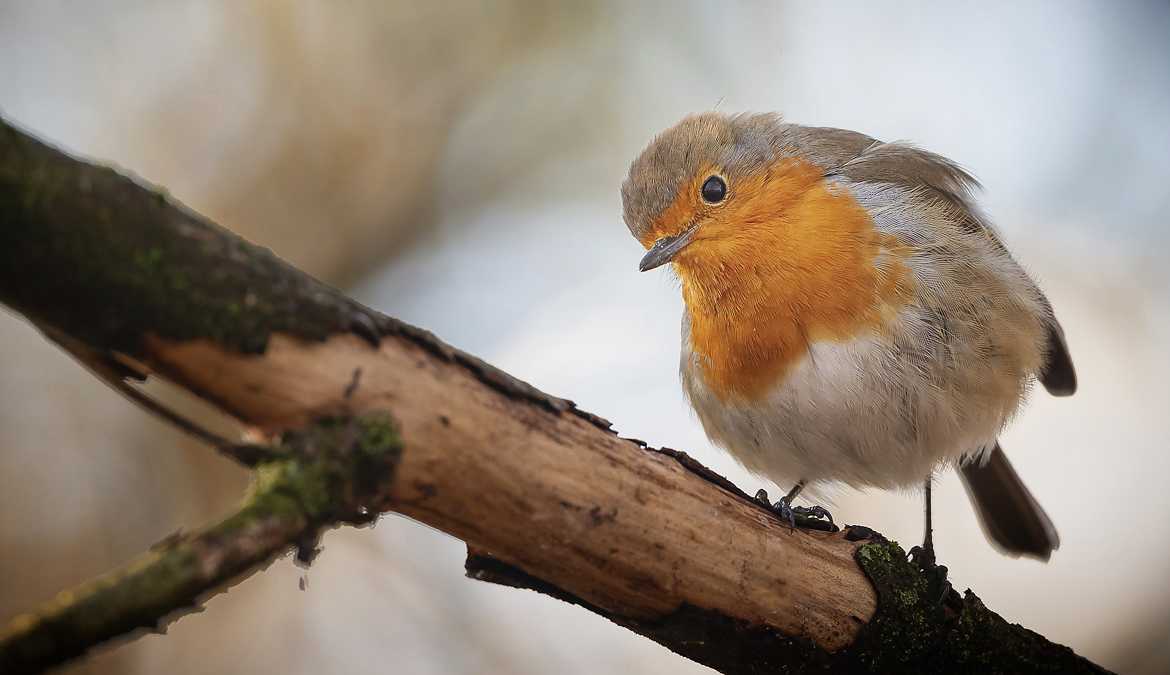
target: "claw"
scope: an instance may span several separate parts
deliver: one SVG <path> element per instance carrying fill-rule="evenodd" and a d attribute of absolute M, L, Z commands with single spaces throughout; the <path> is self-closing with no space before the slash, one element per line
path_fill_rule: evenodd
<path fill-rule="evenodd" d="M 769 509 L 781 520 L 794 529 L 798 526 L 806 528 L 837 532 L 837 528 L 830 513 L 821 506 L 799 506 L 793 507 L 786 496 L 775 502 L 771 501 L 766 490 L 760 488 L 753 497 L 755 501 Z"/>
<path fill-rule="evenodd" d="M 908 553 L 908 557 L 928 578 L 928 589 L 935 591 L 935 604 L 943 604 L 952 592 L 953 588 L 948 578 L 948 570 L 946 566 L 937 564 L 933 546 L 913 546 Z"/>
<path fill-rule="evenodd" d="M 781 499 L 773 504 L 771 508 L 776 515 L 783 521 L 787 522 L 791 529 L 796 529 L 796 514 L 785 499 Z"/>
<path fill-rule="evenodd" d="M 936 566 L 936 558 L 932 547 L 928 548 L 916 545 L 909 550 L 907 554 L 909 559 L 924 571 L 933 570 Z"/>
<path fill-rule="evenodd" d="M 835 526 L 835 523 L 830 512 L 820 505 L 815 505 L 810 507 L 798 506 L 791 508 L 795 515 L 813 519 L 823 519 L 828 520 L 829 524 Z"/>

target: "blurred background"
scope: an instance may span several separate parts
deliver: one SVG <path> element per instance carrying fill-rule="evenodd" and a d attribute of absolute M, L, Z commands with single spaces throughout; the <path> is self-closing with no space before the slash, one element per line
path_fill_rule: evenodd
<path fill-rule="evenodd" d="M 619 432 L 688 451 L 750 492 L 762 485 L 707 442 L 676 381 L 680 295 L 669 273 L 638 274 L 641 250 L 622 224 L 618 188 L 628 164 L 652 135 L 695 110 L 781 110 L 791 121 L 856 129 L 886 140 L 907 139 L 957 160 L 983 180 L 986 205 L 1008 242 L 1049 294 L 1064 324 L 1082 382 L 1077 397 L 1056 401 L 1039 392 L 1003 440 L 1017 467 L 1060 528 L 1063 546 L 1048 565 L 1001 557 L 986 544 L 955 476 L 941 476 L 936 493 L 937 547 L 957 589 L 971 587 L 996 611 L 1123 673 L 1170 673 L 1170 488 L 1170 395 L 1170 279 L 1166 217 L 1170 202 L 1170 3 L 982 3 L 965 5 L 840 3 L 410 2 L 1 2 L 0 7 L 0 114 L 55 143 L 146 177 L 194 208 L 384 312 L 413 322 L 535 384 L 613 420 Z M 70 673 L 396 672 L 409 673 L 686 673 L 706 670 L 587 612 L 535 594 L 464 580 L 462 543 L 401 518 L 388 516 L 373 530 L 329 532 L 318 562 L 307 572 L 283 559 L 172 626 L 167 636 L 148 636 L 65 669 Z M 137 554 L 175 529 L 196 527 L 231 510 L 246 485 L 247 473 L 140 412 L 85 373 L 17 316 L 0 315 L 0 621 Z M 866 523 L 909 545 L 922 536 L 918 496 L 841 491 L 832 509 L 840 521 Z"/>

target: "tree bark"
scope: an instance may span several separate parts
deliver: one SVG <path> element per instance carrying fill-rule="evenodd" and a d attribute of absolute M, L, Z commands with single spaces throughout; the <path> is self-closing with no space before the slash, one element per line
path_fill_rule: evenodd
<path fill-rule="evenodd" d="M 359 490 L 378 510 L 395 510 L 468 542 L 468 573 L 473 577 L 530 588 L 579 604 L 691 658 L 725 672 L 823 671 L 854 672 L 1103 672 L 1093 664 L 986 609 L 971 592 L 961 596 L 907 562 L 900 548 L 861 526 L 830 533 L 789 527 L 741 491 L 684 455 L 616 436 L 606 421 L 522 382 L 424 332 L 366 308 L 168 199 L 165 194 L 105 168 L 68 157 L 0 121 L 0 300 L 25 315 L 60 343 L 97 371 L 126 376 L 159 376 L 177 383 L 273 438 L 318 426 L 323 419 L 389 415 L 400 441 L 391 477 Z M 341 471 L 331 480 L 329 498 L 342 500 L 364 482 L 360 471 Z M 338 510 L 312 520 L 313 529 L 355 519 L 350 511 Z M 336 441 L 329 452 L 350 458 L 353 443 Z M 0 655 L 21 637 L 10 629 L 0 640 Z M 316 455 L 293 443 L 295 461 L 310 461 Z M 214 574 L 203 586 L 210 592 L 226 580 Z M 24 625 L 61 610 L 32 613 Z"/>
<path fill-rule="evenodd" d="M 299 561 L 312 561 L 321 528 L 340 522 L 362 524 L 371 521 L 379 495 L 386 494 L 401 450 L 401 442 L 386 418 L 375 416 L 320 420 L 303 433 L 289 433 L 279 446 L 251 449 L 250 455 L 259 456 L 257 480 L 241 507 L 228 518 L 196 533 L 176 533 L 160 542 L 136 561 L 65 593 L 33 613 L 19 617 L 0 632 L 0 673 L 33 672 L 81 654 L 94 645 L 140 629 L 159 631 L 181 614 L 198 608 L 204 595 L 221 590 L 295 546 Z"/>

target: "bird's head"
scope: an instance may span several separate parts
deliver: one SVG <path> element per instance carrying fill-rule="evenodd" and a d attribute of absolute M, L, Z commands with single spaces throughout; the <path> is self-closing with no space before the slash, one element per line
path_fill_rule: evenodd
<path fill-rule="evenodd" d="M 773 225 L 780 211 L 806 186 L 811 176 L 820 174 L 783 147 L 778 114 L 732 115 L 705 113 L 688 117 L 658 136 L 633 163 L 622 189 L 625 221 L 631 232 L 648 250 L 639 265 L 643 272 L 673 261 L 683 266 L 701 259 L 718 264 L 720 255 L 732 255 L 744 245 L 750 245 L 754 230 Z"/>

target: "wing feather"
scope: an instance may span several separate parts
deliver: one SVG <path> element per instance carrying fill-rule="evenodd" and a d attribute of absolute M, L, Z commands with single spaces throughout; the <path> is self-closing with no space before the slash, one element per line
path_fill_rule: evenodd
<path fill-rule="evenodd" d="M 803 127 L 798 136 L 814 157 L 823 158 L 827 176 L 840 176 L 856 182 L 889 184 L 930 194 L 953 209 L 959 226 L 969 233 L 982 235 L 1007 254 L 1007 249 L 995 229 L 974 204 L 972 193 L 980 187 L 978 181 L 958 164 L 940 155 L 900 142 L 886 143 L 855 132 L 831 128 Z M 1038 377 L 1046 389 L 1054 396 L 1069 396 L 1077 390 L 1077 378 L 1063 329 L 1052 310 L 1049 302 L 1045 297 L 1043 301 L 1047 312 L 1046 360 Z"/>

